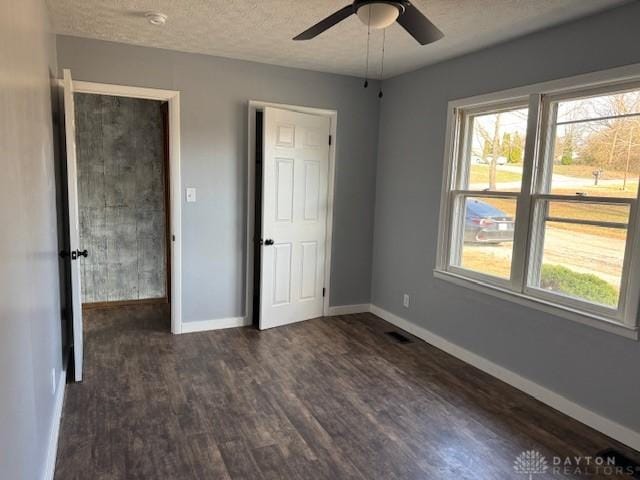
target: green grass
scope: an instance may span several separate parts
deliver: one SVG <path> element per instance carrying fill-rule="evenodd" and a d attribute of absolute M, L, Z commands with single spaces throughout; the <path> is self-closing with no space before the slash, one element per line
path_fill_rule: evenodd
<path fill-rule="evenodd" d="M 474 164 L 470 166 L 469 183 L 484 183 L 489 184 L 489 175 L 490 165 Z M 496 181 L 497 183 L 521 181 L 522 175 L 514 172 L 506 171 L 501 171 L 499 166 L 496 173 Z"/>

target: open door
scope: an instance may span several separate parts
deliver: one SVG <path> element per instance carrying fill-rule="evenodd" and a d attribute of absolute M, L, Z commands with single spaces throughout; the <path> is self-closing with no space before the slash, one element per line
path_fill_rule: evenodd
<path fill-rule="evenodd" d="M 325 272 L 325 251 L 327 228 L 330 120 L 326 117 L 267 107 L 264 111 L 264 154 L 263 169 L 260 292 L 260 307 L 259 328 L 265 329 L 322 316 Z"/>
<path fill-rule="evenodd" d="M 68 204 L 69 244 L 70 248 L 69 257 L 71 264 L 70 270 L 71 274 L 71 311 L 73 320 L 72 324 L 73 334 L 72 358 L 75 381 L 82 382 L 83 356 L 83 326 L 81 293 L 80 256 L 87 256 L 87 250 L 81 252 L 79 242 L 79 216 L 77 186 L 77 166 L 75 132 L 75 113 L 73 91 L 73 84 L 70 70 L 65 69 L 63 73 L 65 129 L 66 141 Z"/>

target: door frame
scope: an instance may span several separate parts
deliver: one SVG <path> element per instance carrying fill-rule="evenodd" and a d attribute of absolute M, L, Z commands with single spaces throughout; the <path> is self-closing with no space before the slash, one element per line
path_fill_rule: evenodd
<path fill-rule="evenodd" d="M 181 201 L 182 197 L 181 188 L 180 153 L 180 91 L 99 83 L 73 80 L 73 92 L 134 98 L 164 101 L 168 101 L 169 139 L 169 149 L 168 174 L 169 180 L 170 238 L 172 239 L 170 253 L 170 292 L 171 314 L 171 333 L 176 334 L 182 333 L 182 324 L 181 259 Z"/>
<path fill-rule="evenodd" d="M 254 239 L 255 204 L 255 115 L 257 111 L 264 111 L 265 107 L 269 107 L 326 117 L 330 119 L 330 130 L 331 142 L 329 146 L 328 197 L 326 224 L 325 259 L 325 270 L 324 281 L 325 295 L 323 301 L 323 315 L 328 317 L 330 304 L 331 262 L 333 226 L 336 151 L 337 139 L 337 127 L 338 111 L 336 110 L 276 103 L 256 100 L 249 100 L 248 105 L 248 130 L 247 140 L 248 144 L 247 157 L 247 189 L 246 200 L 247 204 L 245 256 L 245 323 L 250 324 L 253 318 Z"/>

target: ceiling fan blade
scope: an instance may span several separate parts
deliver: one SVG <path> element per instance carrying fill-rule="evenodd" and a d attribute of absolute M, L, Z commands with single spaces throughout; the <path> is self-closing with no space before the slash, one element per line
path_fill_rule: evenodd
<path fill-rule="evenodd" d="M 410 2 L 405 2 L 405 12 L 398 17 L 397 22 L 422 45 L 425 45 L 436 41 L 442 38 L 445 35 L 430 21 L 415 7 Z"/>
<path fill-rule="evenodd" d="M 307 40 L 312 39 L 351 15 L 355 12 L 353 5 L 349 5 L 331 15 L 292 39 L 295 40 Z"/>

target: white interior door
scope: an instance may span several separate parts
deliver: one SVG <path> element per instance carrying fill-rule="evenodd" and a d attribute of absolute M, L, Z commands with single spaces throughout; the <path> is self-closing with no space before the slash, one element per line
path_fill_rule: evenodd
<path fill-rule="evenodd" d="M 82 381 L 83 357 L 83 328 L 81 290 L 80 263 L 79 214 L 77 188 L 77 163 L 75 133 L 75 113 L 73 91 L 73 84 L 70 70 L 65 69 L 63 73 L 64 87 L 64 106 L 67 167 L 69 237 L 71 269 L 71 286 L 73 329 L 73 357 L 75 377 L 76 382 Z"/>
<path fill-rule="evenodd" d="M 264 329 L 322 316 L 325 269 L 325 248 L 327 228 L 330 118 L 267 107 L 264 112 L 264 138 L 262 228 L 261 281 L 259 326 Z"/>

